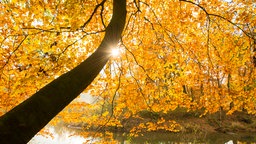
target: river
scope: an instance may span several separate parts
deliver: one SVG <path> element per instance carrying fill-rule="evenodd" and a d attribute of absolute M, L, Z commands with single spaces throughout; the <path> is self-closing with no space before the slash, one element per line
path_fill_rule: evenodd
<path fill-rule="evenodd" d="M 144 143 L 151 144 L 198 144 L 196 143 L 203 144 L 256 144 L 256 134 L 251 133 L 249 134 L 244 133 L 240 134 L 232 133 L 228 134 L 220 133 L 213 133 L 209 134 L 203 133 L 191 134 L 181 133 L 153 132 L 149 132 L 151 133 L 146 133 L 142 136 L 136 137 L 130 137 L 123 134 L 115 133 L 114 135 L 114 139 L 118 141 L 118 143 L 123 144 L 146 144 Z M 80 136 L 76 135 L 74 135 L 75 130 L 70 130 L 70 128 L 61 127 L 59 126 L 57 127 L 47 126 L 47 130 L 51 133 L 53 137 L 47 136 L 37 135 L 27 144 L 82 144 L 86 141 L 90 143 L 96 142 L 101 139 L 100 138 L 96 139 L 88 138 L 84 138 Z"/>

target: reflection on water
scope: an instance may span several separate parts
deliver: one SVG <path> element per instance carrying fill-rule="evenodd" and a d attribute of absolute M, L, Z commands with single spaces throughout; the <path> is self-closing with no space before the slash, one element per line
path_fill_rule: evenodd
<path fill-rule="evenodd" d="M 137 137 L 135 138 L 131 138 L 127 137 L 123 138 L 117 135 L 116 138 L 119 142 L 123 143 L 127 142 L 127 139 L 129 139 L 129 142 L 133 144 L 140 144 L 144 143 L 157 144 L 208 144 L 256 144 L 256 134 L 252 133 L 248 134 L 243 133 L 239 134 L 231 133 L 233 134 L 215 133 L 208 133 L 210 134 L 204 133 L 193 133 L 195 134 L 187 133 L 175 133 L 161 132 L 163 133 L 157 132 L 149 132 L 151 133 L 144 134 L 144 136 Z"/>
<path fill-rule="evenodd" d="M 236 133 L 229 134 L 213 133 L 209 134 L 203 133 L 188 134 L 184 133 L 176 133 L 161 132 L 163 133 L 157 132 L 151 132 L 138 137 L 130 137 L 127 135 L 116 133 L 114 135 L 114 139 L 118 141 L 119 143 L 124 144 L 142 144 L 146 143 L 151 144 L 198 144 L 196 143 L 205 144 L 256 144 L 256 134 L 252 133 L 248 134 L 243 133 L 241 134 L 234 134 Z M 54 138 L 53 138 L 49 136 L 47 137 L 39 135 L 35 136 L 28 144 L 82 144 L 86 142 L 93 143 L 93 142 L 97 142 L 97 139 L 89 138 L 84 138 L 77 135 L 73 135 L 76 130 L 70 130 L 70 128 L 67 128 L 63 126 L 55 126 L 57 127 L 48 126 L 48 130 L 52 133 Z"/>
<path fill-rule="evenodd" d="M 84 142 L 88 142 L 92 143 L 98 141 L 94 138 L 86 138 L 86 139 L 80 136 L 76 135 L 74 135 L 74 131 L 71 131 L 66 128 L 63 126 L 54 126 L 56 127 L 51 126 L 47 126 L 47 131 L 49 131 L 52 135 L 54 137 L 49 136 L 35 135 L 37 136 L 33 137 L 28 144 L 83 144 Z"/>

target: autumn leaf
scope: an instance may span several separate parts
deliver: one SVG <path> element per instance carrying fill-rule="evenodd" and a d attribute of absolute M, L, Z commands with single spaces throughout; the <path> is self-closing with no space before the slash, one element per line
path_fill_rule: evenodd
<path fill-rule="evenodd" d="M 82 104 L 76 101 L 63 110 L 54 120 L 58 121 L 62 120 L 68 123 L 89 124 L 88 128 L 95 125 L 100 126 L 104 125 L 115 126 L 121 127 L 125 121 L 132 117 L 137 117 L 142 110 L 150 111 L 156 113 L 167 113 L 181 107 L 190 111 L 204 109 L 203 114 L 212 113 L 223 110 L 230 114 L 234 112 L 243 110 L 251 114 L 256 114 L 256 47 L 255 42 L 256 34 L 255 4 L 248 1 L 238 0 L 231 2 L 211 0 L 207 1 L 183 0 L 176 1 L 156 0 L 133 1 L 129 0 L 127 4 L 127 13 L 126 26 L 118 46 L 119 52 L 117 57 L 113 56 L 94 81 L 82 94 L 88 93 L 92 96 L 94 101 L 90 103 Z M 91 0 L 87 1 L 74 1 L 70 0 L 62 1 L 57 0 L 45 1 L 29 0 L 31 2 L 12 0 L 1 2 L 0 25 L 0 113 L 1 116 L 36 92 L 51 81 L 74 68 L 91 55 L 101 43 L 112 15 L 112 2 L 107 0 L 100 2 Z M 177 131 L 178 124 L 164 119 L 157 119 L 157 121 L 139 125 L 129 131 L 137 135 L 142 128 L 151 131 L 162 129 L 170 131 Z"/>

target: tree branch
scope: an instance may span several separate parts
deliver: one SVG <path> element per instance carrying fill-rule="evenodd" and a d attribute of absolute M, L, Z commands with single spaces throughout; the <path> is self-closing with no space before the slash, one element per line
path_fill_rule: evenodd
<path fill-rule="evenodd" d="M 240 27 L 235 23 L 234 23 L 231 21 L 222 16 L 215 14 L 208 13 L 206 9 L 202 6 L 194 2 L 186 0 L 178 0 L 180 1 L 187 2 L 197 6 L 205 12 L 208 17 L 210 16 L 214 16 L 222 19 L 228 22 L 233 25 L 239 29 L 248 37 L 254 39 L 253 37 L 252 37 Z"/>

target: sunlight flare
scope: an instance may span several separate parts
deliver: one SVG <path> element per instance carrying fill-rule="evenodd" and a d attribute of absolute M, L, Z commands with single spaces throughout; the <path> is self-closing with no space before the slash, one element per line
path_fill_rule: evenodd
<path fill-rule="evenodd" d="M 112 57 L 116 57 L 120 55 L 120 53 L 119 49 L 115 48 L 112 48 L 111 51 L 111 55 Z"/>

